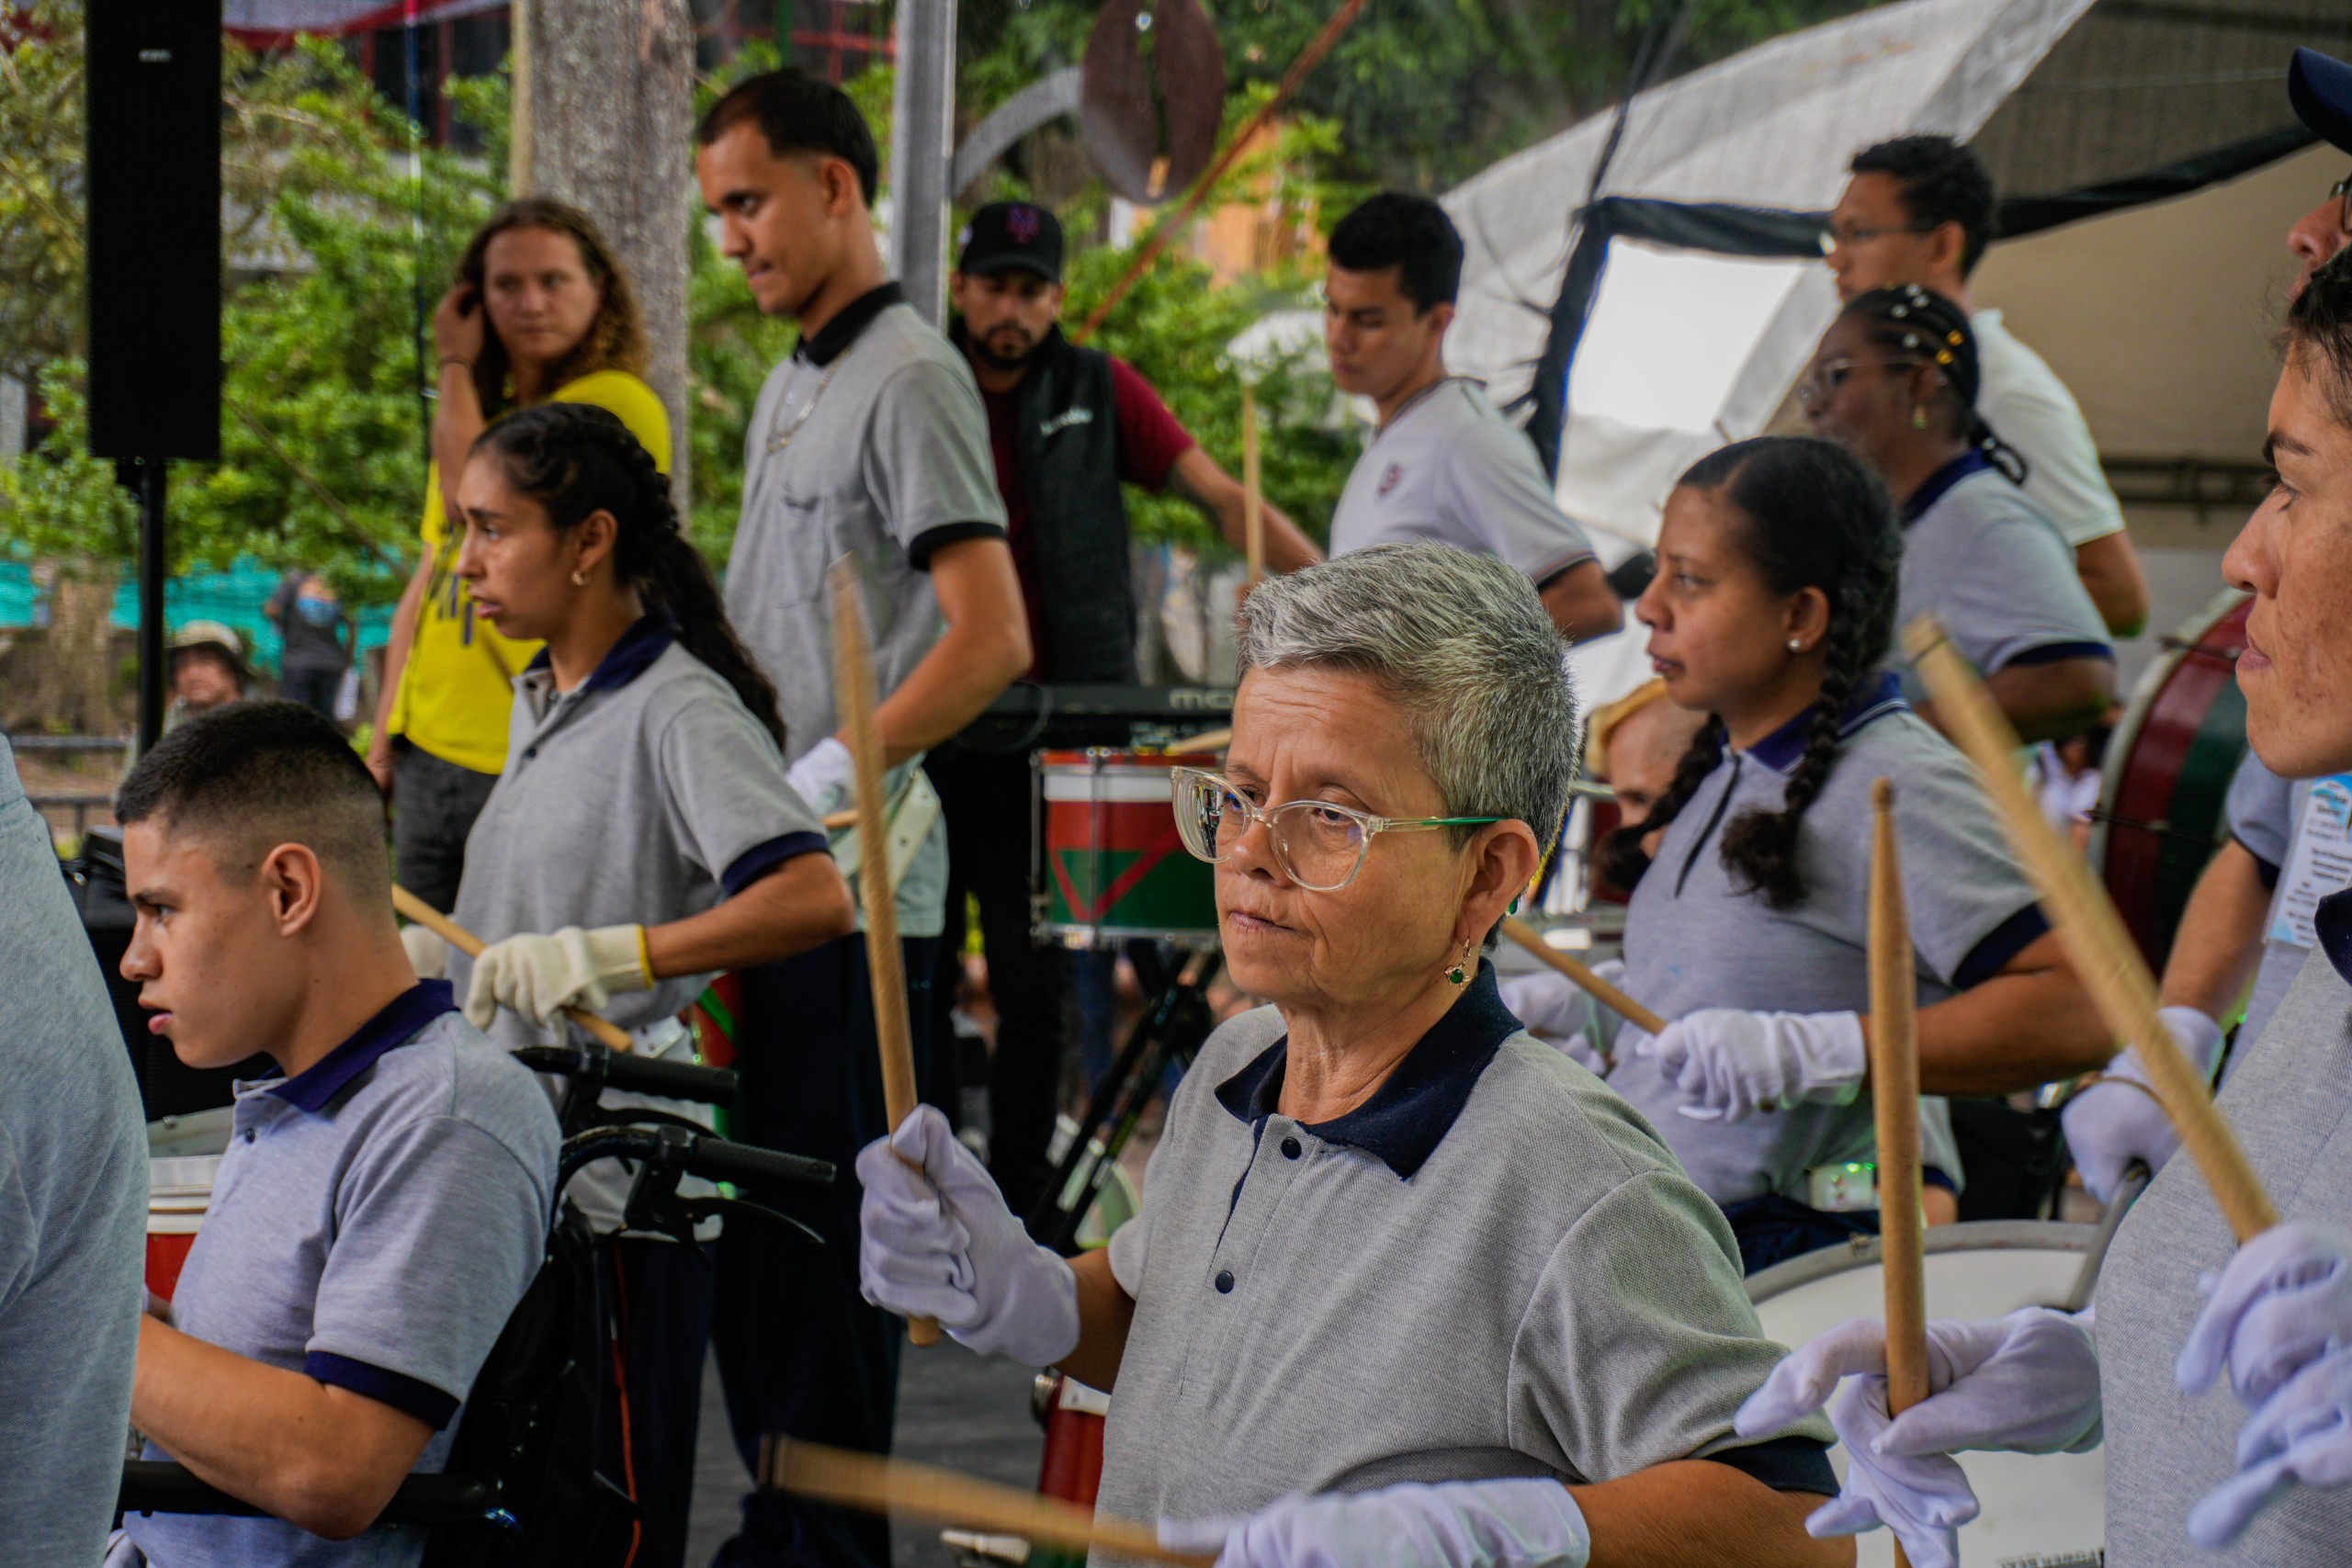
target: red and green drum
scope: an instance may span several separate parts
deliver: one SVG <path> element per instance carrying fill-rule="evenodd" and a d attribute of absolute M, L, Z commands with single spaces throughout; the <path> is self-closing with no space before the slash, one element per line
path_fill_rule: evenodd
<path fill-rule="evenodd" d="M 1216 766 L 1214 755 L 1091 749 L 1042 751 L 1038 758 L 1043 852 L 1039 938 L 1073 948 L 1102 947 L 1134 939 L 1164 941 L 1196 949 L 1215 947 L 1218 939 L 1212 867 L 1189 854 L 1180 840 L 1171 802 L 1170 771 L 1176 766 Z"/>

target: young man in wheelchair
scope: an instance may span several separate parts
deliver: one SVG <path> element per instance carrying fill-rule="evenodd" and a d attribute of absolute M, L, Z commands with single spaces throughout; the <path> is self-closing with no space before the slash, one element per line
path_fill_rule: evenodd
<path fill-rule="evenodd" d="M 327 721 L 290 702 L 232 706 L 173 732 L 126 779 L 118 805 L 137 928 L 121 968 L 184 1063 L 216 1068 L 263 1052 L 280 1074 L 238 1087 L 232 1134 L 207 1215 L 167 1312 L 141 1322 L 131 1415 L 153 1459 L 169 1459 L 272 1518 L 130 1514 L 110 1563 L 204 1564 L 414 1565 L 424 1550 L 422 1531 L 373 1524 L 407 1474 L 442 1470 L 467 1392 L 543 1258 L 558 1168 L 559 1130 L 546 1093 L 526 1070 L 463 1019 L 445 981 L 418 982 L 394 926 L 381 797 L 358 758 Z"/>

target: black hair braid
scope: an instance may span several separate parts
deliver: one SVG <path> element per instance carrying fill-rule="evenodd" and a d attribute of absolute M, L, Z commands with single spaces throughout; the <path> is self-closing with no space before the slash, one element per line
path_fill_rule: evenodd
<path fill-rule="evenodd" d="M 1804 749 L 1784 788 L 1782 807 L 1778 813 L 1751 808 L 1725 824 L 1721 852 L 1724 863 L 1747 891 L 1759 891 L 1772 908 L 1786 909 L 1801 905 L 1806 893 L 1798 850 L 1803 817 L 1825 786 L 1838 756 L 1845 714 L 1853 693 L 1869 670 L 1859 655 L 1863 637 L 1860 617 L 1843 612 L 1834 616 L 1825 640 L 1825 662 L 1818 697 L 1811 712 Z"/>
<path fill-rule="evenodd" d="M 1860 319 L 1870 342 L 1891 351 L 1918 356 L 1941 371 L 1953 406 L 1955 429 L 1999 474 L 2022 487 L 2030 470 L 2025 457 L 2000 438 L 1974 407 L 1982 390 L 1983 370 L 1976 335 L 1967 313 L 1953 300 L 1913 283 L 1868 290 L 1848 302 L 1841 314 Z"/>
<path fill-rule="evenodd" d="M 1651 863 L 1641 843 L 1646 836 L 1670 826 L 1722 758 L 1726 731 L 1720 718 L 1711 715 L 1679 760 L 1673 779 L 1644 821 L 1614 829 L 1602 842 L 1598 856 L 1601 872 L 1614 886 L 1629 891 L 1637 886 Z"/>
<path fill-rule="evenodd" d="M 617 525 L 614 555 L 616 575 L 668 615 L 684 649 L 726 681 L 782 750 L 787 740 L 775 687 L 736 637 L 709 567 L 683 532 L 667 479 L 644 446 L 619 419 L 606 409 L 582 403 L 549 402 L 516 412 L 485 428 L 475 447 L 500 455 L 512 485 L 538 502 L 557 528 L 571 528 L 599 509 L 611 512 Z"/>

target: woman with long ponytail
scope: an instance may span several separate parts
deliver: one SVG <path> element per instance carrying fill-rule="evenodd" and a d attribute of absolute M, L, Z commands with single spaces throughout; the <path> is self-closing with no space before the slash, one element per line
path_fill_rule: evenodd
<path fill-rule="evenodd" d="M 1646 1114 L 1698 1183 L 1726 1210 L 1750 1269 L 1876 1225 L 1870 1194 L 1830 1193 L 1830 1173 L 1873 1159 L 1872 1111 L 1865 1095 L 1870 791 L 1877 778 L 1892 779 L 1921 990 L 1917 1026 L 1923 1089 L 1931 1095 L 2000 1094 L 2102 1066 L 2110 1043 L 2041 917 L 2035 889 L 2006 852 L 1997 824 L 1967 761 L 1907 706 L 1884 666 L 1893 630 L 1902 535 L 1883 485 L 1847 451 L 1814 438 L 1766 437 L 1723 448 L 1684 474 L 1664 511 L 1657 577 L 1635 606 L 1670 701 L 1710 716 L 1646 822 L 1606 847 L 1612 876 L 1634 888 L 1625 933 L 1626 989 L 1670 1021 L 1656 1041 L 1627 1026 L 1617 1036 L 1611 1086 Z M 1929 1102 L 1927 1164 L 1958 1173 L 1940 1105 Z"/>
<path fill-rule="evenodd" d="M 632 1032 L 638 1055 L 691 1058 L 692 1039 L 677 1019 L 716 973 L 787 958 L 851 931 L 853 907 L 817 818 L 786 781 L 775 691 L 736 641 L 708 568 L 685 536 L 654 460 L 615 414 L 589 404 L 548 403 L 519 412 L 488 427 L 473 444 L 453 494 L 463 533 L 455 568 L 481 612 L 507 637 L 545 640 L 545 649 L 516 678 L 507 765 L 471 830 L 455 917 L 488 944 L 478 959 L 447 958 L 469 1019 L 516 1048 L 560 1039 L 565 1005 L 588 1006 Z M 629 1335 L 597 1437 L 608 1477 L 629 1477 L 645 1525 L 638 1562 L 675 1565 L 683 1560 L 713 1285 L 703 1247 L 628 1235 L 605 1249 Z M 627 1178 L 592 1168 L 568 1191 L 599 1232 L 621 1230 Z M 708 1108 L 655 1101 L 673 1113 L 708 1120 Z"/>
<path fill-rule="evenodd" d="M 2028 742 L 2074 735 L 2097 720 L 2111 700 L 2116 664 L 2105 624 L 2085 588 L 2064 536 L 2025 498 L 2026 461 L 1988 426 L 1974 406 L 1983 381 L 1973 329 L 1966 313 L 1951 300 L 1913 284 L 1858 293 L 1824 335 L 1799 396 L 1814 433 L 1845 446 L 1874 469 L 1898 501 L 1904 530 L 1898 615 L 1905 621 L 1933 612 L 1963 654 L 1984 673 L 1992 695 Z M 1906 693 L 1932 720 L 1915 685 Z"/>

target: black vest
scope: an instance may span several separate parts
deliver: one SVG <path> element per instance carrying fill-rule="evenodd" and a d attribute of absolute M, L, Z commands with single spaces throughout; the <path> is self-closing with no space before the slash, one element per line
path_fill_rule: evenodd
<path fill-rule="evenodd" d="M 1055 326 L 1033 355 L 1014 396 L 1016 461 L 1029 509 L 1046 638 L 1045 672 L 1048 682 L 1069 683 L 1136 683 L 1136 612 L 1130 572 L 1129 527 L 1119 481 L 1119 429 L 1110 356 L 1099 351 L 1072 345 Z M 960 347 L 965 341 L 960 321 L 954 334 Z"/>

